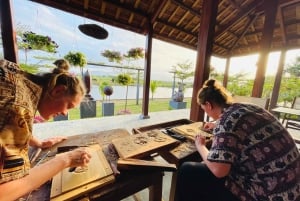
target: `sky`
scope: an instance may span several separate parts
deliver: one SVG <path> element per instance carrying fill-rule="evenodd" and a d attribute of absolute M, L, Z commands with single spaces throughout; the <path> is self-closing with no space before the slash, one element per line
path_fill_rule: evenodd
<path fill-rule="evenodd" d="M 144 48 L 146 43 L 146 37 L 142 35 L 121 29 L 99 22 L 94 21 L 80 16 L 74 15 L 49 7 L 26 0 L 13 0 L 13 8 L 14 22 L 16 27 L 20 26 L 41 35 L 45 35 L 49 36 L 59 45 L 58 52 L 55 57 L 60 58 L 64 57 L 69 51 L 78 51 L 84 53 L 89 62 L 112 64 L 105 58 L 100 55 L 105 50 L 118 51 L 125 54 L 130 48 L 140 47 Z M 196 52 L 192 50 L 154 39 L 152 46 L 152 70 L 151 79 L 156 80 L 172 80 L 174 76 L 170 72 L 173 66 L 179 63 L 190 62 L 195 66 L 196 60 Z M 245 57 L 231 58 L 229 74 L 244 73 L 250 77 L 254 78 L 258 54 Z M 98 40 L 85 35 L 78 30 L 78 25 L 87 23 L 97 24 L 107 30 L 109 34 L 107 39 L 103 40 Z M 270 53 L 267 74 L 275 75 L 277 67 L 279 52 Z M 226 60 L 214 57 L 211 60 L 211 65 L 215 67 L 218 72 L 224 72 Z M 292 63 L 295 57 L 300 55 L 300 50 L 287 51 L 286 63 Z M 130 64 L 143 68 L 144 64 L 143 59 Z M 92 74 L 100 70 L 99 67 L 88 67 Z M 19 59 L 20 61 L 24 60 L 24 56 L 20 52 Z M 103 73 L 108 73 L 108 69 L 100 69 Z M 33 52 L 29 54 L 42 54 Z"/>

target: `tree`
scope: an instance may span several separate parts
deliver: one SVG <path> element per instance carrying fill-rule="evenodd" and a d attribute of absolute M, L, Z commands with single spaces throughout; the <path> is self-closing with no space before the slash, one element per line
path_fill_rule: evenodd
<path fill-rule="evenodd" d="M 285 72 L 290 74 L 291 76 L 300 77 L 300 56 L 298 56 L 292 64 L 288 65 L 285 71 Z"/>
<path fill-rule="evenodd" d="M 120 52 L 116 51 L 106 50 L 105 51 L 101 53 L 101 55 L 109 60 L 109 62 L 115 62 L 119 64 L 120 64 L 123 58 Z"/>
<path fill-rule="evenodd" d="M 107 58 L 109 61 L 110 62 L 115 62 L 119 64 L 121 64 L 121 66 L 125 67 L 124 61 L 127 61 L 128 66 L 130 65 L 131 61 L 136 60 L 143 58 L 144 58 L 144 52 L 143 48 L 136 47 L 138 48 L 132 48 L 129 50 L 128 50 L 126 54 L 120 55 L 122 54 L 118 51 L 105 50 L 105 51 L 101 53 L 103 57 Z M 127 113 L 129 112 L 126 109 L 127 105 L 128 85 L 133 82 L 133 80 L 130 74 L 130 72 L 126 71 L 128 72 L 122 72 L 122 73 L 118 75 L 117 80 L 118 83 L 124 86 L 126 86 L 126 93 L 125 108 L 124 112 Z"/>
<path fill-rule="evenodd" d="M 100 54 L 104 57 L 107 58 L 109 62 L 115 62 L 119 64 L 120 64 L 125 67 L 124 61 L 125 63 L 127 60 L 128 67 L 131 62 L 131 61 L 136 60 L 143 58 L 144 58 L 144 52 L 143 48 L 136 47 L 138 48 L 132 48 L 126 52 L 127 53 L 122 55 L 119 51 L 105 50 Z"/>
<path fill-rule="evenodd" d="M 63 57 L 72 65 L 76 67 L 77 66 L 79 66 L 81 71 L 81 75 L 83 78 L 83 68 L 87 63 L 87 62 L 86 58 L 84 54 L 80 52 L 71 52 L 71 51 L 66 55 Z"/>
<path fill-rule="evenodd" d="M 40 35 L 30 31 L 24 31 L 26 32 L 19 31 L 17 33 L 20 39 L 18 42 L 18 48 L 24 50 L 25 54 L 25 63 L 27 63 L 27 54 L 29 51 L 30 50 L 39 50 L 44 51 L 50 53 L 56 53 L 56 50 L 58 47 L 57 43 L 54 41 L 48 36 L 46 36 Z"/>
<path fill-rule="evenodd" d="M 152 96 L 152 100 L 153 100 L 154 94 L 155 93 L 158 86 L 158 82 L 156 81 L 151 81 L 150 84 L 150 88 Z"/>
<path fill-rule="evenodd" d="M 174 65 L 172 71 L 174 72 L 176 77 L 181 80 L 182 85 L 184 81 L 184 80 L 190 77 L 194 76 L 194 71 L 192 69 L 193 65 L 192 67 L 192 62 L 190 61 L 186 61 L 182 63 L 177 63 L 175 67 Z"/>
<path fill-rule="evenodd" d="M 125 86 L 126 86 L 126 93 L 125 104 L 125 108 L 123 112 L 126 113 L 130 113 L 127 110 L 127 102 L 128 90 L 128 86 L 132 81 L 132 79 L 130 75 L 128 74 L 119 74 L 117 77 L 117 82 L 122 85 Z"/>

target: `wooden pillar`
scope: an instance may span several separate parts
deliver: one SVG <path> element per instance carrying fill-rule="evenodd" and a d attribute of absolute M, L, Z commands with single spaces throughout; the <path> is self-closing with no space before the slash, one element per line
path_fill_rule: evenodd
<path fill-rule="evenodd" d="M 256 75 L 252 92 L 252 96 L 255 97 L 261 97 L 262 95 L 265 78 L 265 74 L 266 70 L 267 62 L 273 37 L 273 32 L 275 25 L 276 16 L 278 4 L 278 0 L 271 0 L 273 1 L 267 0 L 269 1 L 264 1 L 263 7 L 264 5 L 265 19 L 263 33 L 261 41 L 261 49 L 259 59 L 257 65 Z"/>
<path fill-rule="evenodd" d="M 282 50 L 280 56 L 278 68 L 276 75 L 272 92 L 270 103 L 269 109 L 276 107 L 278 99 L 279 93 L 282 77 L 284 67 L 284 63 L 286 54 L 286 50 Z"/>
<path fill-rule="evenodd" d="M 1 27 L 2 33 L 1 31 L 2 36 L 3 48 L 4 58 L 10 61 L 17 63 L 18 61 L 17 53 L 18 47 L 17 49 L 16 35 L 14 31 L 11 3 L 11 1 L 9 0 L 0 0 L 0 19 Z"/>
<path fill-rule="evenodd" d="M 226 89 L 228 83 L 229 71 L 230 61 L 230 57 L 227 57 L 226 62 L 225 71 L 224 74 L 223 85 Z"/>
<path fill-rule="evenodd" d="M 201 22 L 198 35 L 198 44 L 197 57 L 194 81 L 193 91 L 191 104 L 190 115 L 190 119 L 194 121 L 204 121 L 204 112 L 197 103 L 197 95 L 198 91 L 202 86 L 205 81 L 209 78 L 210 60 L 212 53 L 213 40 L 215 31 L 215 27 L 217 14 L 218 4 L 219 0 L 204 0 L 203 2 L 201 18 Z"/>
<path fill-rule="evenodd" d="M 145 58 L 144 82 L 143 89 L 143 94 L 142 111 L 141 118 L 144 119 L 150 118 L 149 114 L 148 116 L 149 108 L 149 93 L 151 76 L 151 67 L 152 49 L 153 30 L 152 24 L 149 25 L 149 30 L 146 39 Z"/>

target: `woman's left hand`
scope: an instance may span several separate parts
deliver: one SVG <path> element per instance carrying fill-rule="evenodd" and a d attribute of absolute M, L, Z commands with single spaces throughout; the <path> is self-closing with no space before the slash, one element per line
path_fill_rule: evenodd
<path fill-rule="evenodd" d="M 205 147 L 206 143 L 206 137 L 201 135 L 202 134 L 198 134 L 197 136 L 196 134 L 195 140 L 195 144 L 197 148 L 204 145 Z"/>
<path fill-rule="evenodd" d="M 51 147 L 56 144 L 61 142 L 67 139 L 67 137 L 57 136 L 59 137 L 54 137 L 46 139 L 41 142 L 41 144 L 40 148 L 47 148 Z"/>

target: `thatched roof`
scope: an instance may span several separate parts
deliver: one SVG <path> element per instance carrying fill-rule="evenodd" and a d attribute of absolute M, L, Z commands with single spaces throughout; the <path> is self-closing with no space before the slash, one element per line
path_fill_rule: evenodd
<path fill-rule="evenodd" d="M 153 37 L 158 39 L 195 50 L 197 49 L 198 35 L 201 19 L 203 0 L 103 0 L 31 0 L 33 1 L 75 14 L 124 29 L 143 34 L 147 34 L 152 24 L 153 30 Z M 232 55 L 236 56 L 259 52 L 265 20 L 265 16 L 264 9 L 262 8 L 264 0 L 219 0 L 217 19 L 215 29 L 213 48 L 213 55 L 221 57 L 226 57 Z M 275 27 L 272 40 L 271 50 L 279 50 L 283 48 L 292 49 L 300 47 L 300 0 L 279 0 L 279 5 L 277 11 Z"/>

